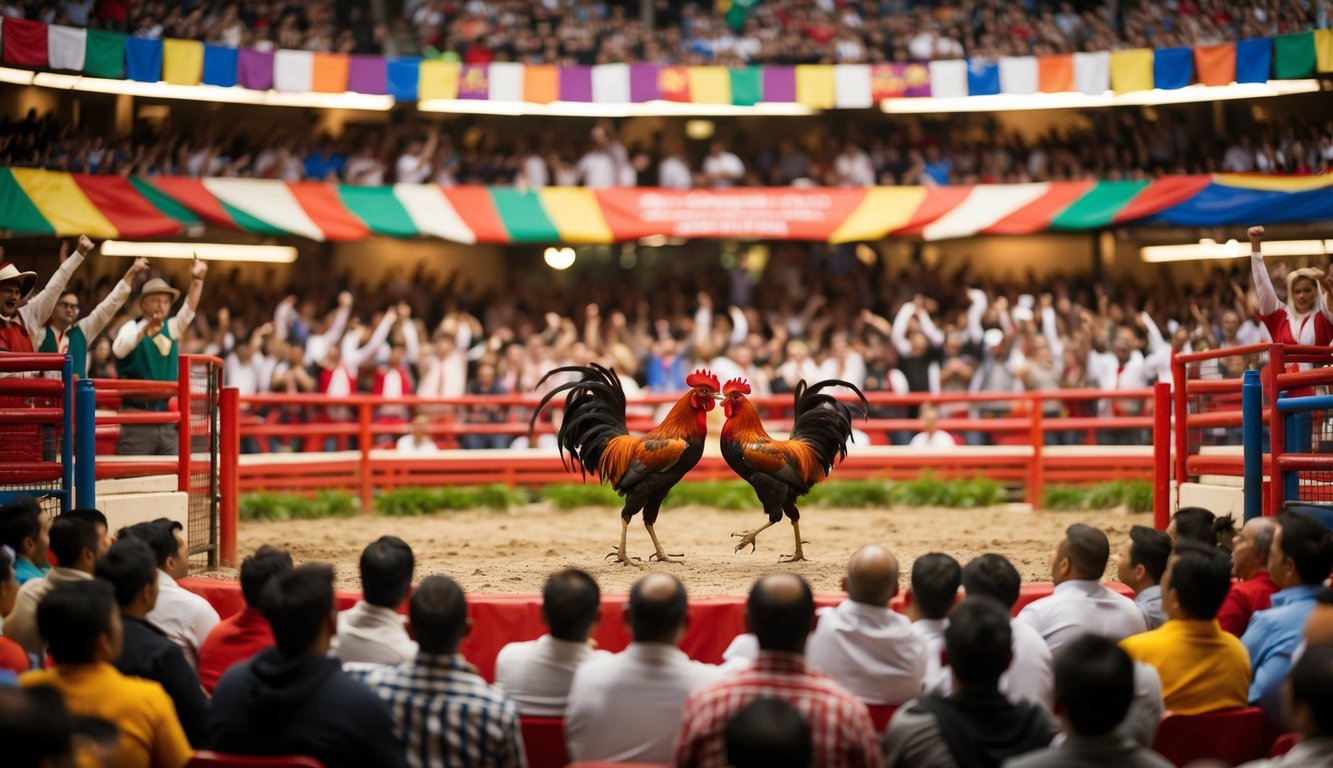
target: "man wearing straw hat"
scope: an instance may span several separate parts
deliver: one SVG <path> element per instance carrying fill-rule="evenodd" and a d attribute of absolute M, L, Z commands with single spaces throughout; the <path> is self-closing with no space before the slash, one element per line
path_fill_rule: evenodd
<path fill-rule="evenodd" d="M 175 316 L 168 317 L 168 312 L 181 293 L 161 278 L 152 278 L 142 287 L 138 300 L 141 319 L 123 324 L 113 343 L 113 353 L 119 361 L 118 368 L 121 378 L 176 382 L 178 377 L 178 350 L 180 339 L 194 318 L 208 266 L 196 256 L 191 271 L 191 283 L 184 303 Z M 117 447 L 117 455 L 175 455 L 178 450 L 178 433 L 176 424 L 122 424 Z M 168 403 L 163 399 L 149 400 L 125 398 L 121 410 L 128 412 L 166 412 Z"/>
<path fill-rule="evenodd" d="M 80 237 L 75 253 L 62 263 L 43 290 L 30 298 L 26 303 L 22 301 L 31 294 L 36 282 L 36 272 L 22 271 L 5 259 L 0 248 L 0 352 L 31 353 L 35 350 L 38 335 L 70 278 L 95 246 L 86 235 Z"/>

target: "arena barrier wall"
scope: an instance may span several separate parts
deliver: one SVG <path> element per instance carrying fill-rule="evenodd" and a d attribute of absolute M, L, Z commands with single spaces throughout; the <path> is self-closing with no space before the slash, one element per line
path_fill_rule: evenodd
<path fill-rule="evenodd" d="M 0 356 L 0 504 L 25 495 L 36 495 L 46 509 L 65 511 L 74 506 L 77 496 L 74 458 L 75 416 L 72 360 L 68 355 L 39 353 L 8 353 Z M 47 377 L 50 373 L 60 374 L 58 379 Z"/>
<path fill-rule="evenodd" d="M 1170 410 L 1166 391 L 1081 389 L 1006 394 L 998 400 L 995 394 L 867 394 L 873 417 L 854 423 L 872 444 L 856 443 L 836 471 L 839 478 L 911 479 L 928 470 L 945 479 L 980 475 L 1023 488 L 1026 500 L 1039 505 L 1046 483 L 1088 484 L 1115 479 L 1153 479 L 1155 454 L 1147 435 Z M 536 396 L 489 396 L 387 399 L 364 394 L 333 399 L 320 395 L 267 395 L 239 397 L 239 446 L 257 452 L 240 455 L 237 490 L 313 493 L 322 488 L 355 492 L 365 512 L 372 508 L 374 493 L 406 485 L 467 485 L 497 483 L 519 486 L 572 481 L 555 449 L 446 450 L 430 456 L 408 456 L 385 447 L 407 431 L 412 413 L 432 415 L 431 435 L 449 445 L 466 435 L 503 435 L 505 444 L 526 434 Z M 993 445 L 961 445 L 950 451 L 929 453 L 889 444 L 889 434 L 911 434 L 923 427 L 914 410 L 924 403 L 934 403 L 944 414 L 938 426 L 962 441 L 968 434 L 982 436 Z M 642 433 L 655 425 L 655 410 L 675 402 L 678 395 L 648 395 L 628 403 L 630 432 Z M 753 398 L 771 432 L 779 436 L 791 428 L 791 396 Z M 702 480 L 732 477 L 716 450 L 709 449 L 691 476 Z M 1141 445 L 1108 446 L 1096 444 L 1102 434 L 1128 432 L 1143 440 Z M 1123 410 L 1137 415 L 1094 416 L 1099 400 L 1130 402 Z M 478 423 L 467 420 L 479 408 L 505 410 L 504 421 Z M 1044 403 L 1062 402 L 1059 417 L 1043 415 Z M 551 435 L 556 427 L 543 419 L 533 434 Z M 714 435 L 721 427 L 720 411 L 710 426 Z M 984 410 L 992 417 L 971 416 Z"/>
<path fill-rule="evenodd" d="M 464 639 L 460 651 L 488 681 L 493 681 L 495 656 L 506 643 L 536 639 L 547 631 L 541 617 L 541 596 L 533 594 L 474 594 L 467 595 L 469 614 L 474 623 L 471 633 Z M 689 623 L 680 647 L 693 659 L 712 664 L 721 663 L 723 652 L 735 636 L 746 632 L 745 596 L 691 596 L 689 603 Z M 615 652 L 625 649 L 631 638 L 623 616 L 629 595 L 603 593 L 601 619 L 591 634 L 599 649 Z M 244 601 L 238 581 L 189 578 L 181 581 L 182 586 L 204 597 L 225 618 L 243 609 Z M 1014 613 L 1029 603 L 1052 593 L 1052 583 L 1024 583 Z M 362 597 L 359 593 L 337 592 L 336 599 L 338 611 L 349 608 Z M 817 606 L 823 607 L 836 605 L 846 597 L 840 594 L 816 595 Z M 1132 590 L 1120 583 L 1107 583 L 1113 589 L 1132 598 Z M 904 596 L 899 595 L 891 606 L 901 612 L 905 610 Z"/>

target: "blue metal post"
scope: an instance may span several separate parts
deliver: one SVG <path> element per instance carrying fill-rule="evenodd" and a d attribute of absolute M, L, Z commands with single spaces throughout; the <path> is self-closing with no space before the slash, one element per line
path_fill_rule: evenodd
<path fill-rule="evenodd" d="M 1263 484 L 1263 419 L 1262 384 L 1258 370 L 1248 370 L 1243 373 L 1242 400 L 1244 462 L 1244 517 L 1246 521 L 1262 516 L 1263 504 L 1262 490 Z"/>
<path fill-rule="evenodd" d="M 1303 448 L 1303 440 L 1300 432 L 1304 420 L 1307 432 L 1309 423 L 1308 414 L 1294 413 L 1288 413 L 1283 417 L 1285 436 L 1285 452 L 1289 454 L 1306 452 Z M 1288 471 L 1283 473 L 1283 502 L 1299 500 L 1299 473 L 1295 471 Z M 1303 421 L 1302 416 L 1306 417 Z"/>
<path fill-rule="evenodd" d="M 77 424 L 76 429 L 76 481 L 77 505 L 82 508 L 95 508 L 96 456 L 95 392 L 92 379 L 85 379 L 78 380 L 76 395 Z"/>
<path fill-rule="evenodd" d="M 73 447 L 75 419 L 74 376 L 71 355 L 66 353 L 62 369 L 63 395 L 63 412 L 61 444 L 60 448 L 61 456 L 62 488 L 64 492 L 61 496 L 61 508 L 63 513 L 73 507 L 74 481 L 74 451 Z"/>

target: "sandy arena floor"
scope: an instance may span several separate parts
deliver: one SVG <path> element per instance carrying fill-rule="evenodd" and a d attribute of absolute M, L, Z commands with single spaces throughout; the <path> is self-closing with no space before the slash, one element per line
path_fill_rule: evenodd
<path fill-rule="evenodd" d="M 890 546 L 902 562 L 904 589 L 913 558 L 931 551 L 945 551 L 963 562 L 977 554 L 994 550 L 1010 557 L 1026 581 L 1048 581 L 1051 550 L 1066 525 L 1082 521 L 1101 527 L 1110 537 L 1112 557 L 1107 576 L 1114 576 L 1116 554 L 1133 524 L 1151 524 L 1150 516 L 1114 513 L 1031 512 L 1019 505 L 975 510 L 894 508 L 883 510 L 809 508 L 801 516 L 807 562 L 779 565 L 778 556 L 791 553 L 793 541 L 790 524 L 784 520 L 759 536 L 757 552 L 733 553 L 730 532 L 746 530 L 763 522 L 763 513 L 685 507 L 664 511 L 655 527 L 669 553 L 685 552 L 685 563 L 645 565 L 677 574 L 693 594 L 744 594 L 758 575 L 788 568 L 805 576 L 817 592 L 837 592 L 847 558 L 857 547 L 870 542 Z M 643 570 L 601 559 L 619 539 L 618 509 L 555 510 L 544 504 L 504 511 L 448 512 L 421 518 L 366 517 L 350 519 L 242 524 L 239 545 L 242 556 L 265 542 L 289 550 L 298 563 L 314 561 L 336 564 L 339 588 L 358 590 L 357 563 L 361 549 L 378 535 L 399 535 L 412 546 L 417 558 L 417 578 L 442 572 L 456 578 L 467 591 L 502 593 L 539 593 L 547 574 L 563 567 L 575 566 L 594 574 L 605 592 L 626 591 Z M 630 526 L 629 555 L 647 558 L 652 544 L 637 517 Z M 207 575 L 230 578 L 235 572 L 222 571 Z"/>

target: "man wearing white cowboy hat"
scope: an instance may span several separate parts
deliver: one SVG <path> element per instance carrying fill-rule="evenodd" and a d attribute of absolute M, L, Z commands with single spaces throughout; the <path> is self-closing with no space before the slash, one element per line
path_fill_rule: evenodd
<path fill-rule="evenodd" d="M 24 303 L 23 300 L 31 294 L 36 282 L 36 272 L 21 271 L 13 264 L 3 258 L 3 249 L 0 249 L 0 352 L 31 353 L 35 351 L 38 335 L 70 278 L 95 246 L 86 235 L 80 237 L 75 253 L 61 265 L 43 290 Z"/>
<path fill-rule="evenodd" d="M 181 293 L 161 278 L 150 279 L 141 289 L 138 301 L 141 319 L 123 324 L 113 343 L 113 353 L 119 361 L 118 372 L 122 378 L 175 382 L 178 377 L 178 347 L 181 337 L 194 319 L 208 266 L 196 256 L 191 271 L 191 284 L 184 303 L 176 315 L 168 317 L 168 312 Z M 123 455 L 175 455 L 178 449 L 176 424 L 123 424 L 117 446 L 117 453 Z M 145 400 L 126 398 L 121 405 L 124 411 L 167 411 L 167 403 L 163 400 Z"/>

